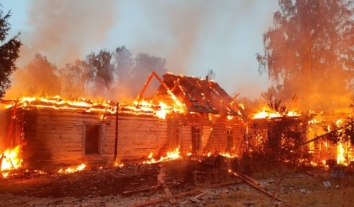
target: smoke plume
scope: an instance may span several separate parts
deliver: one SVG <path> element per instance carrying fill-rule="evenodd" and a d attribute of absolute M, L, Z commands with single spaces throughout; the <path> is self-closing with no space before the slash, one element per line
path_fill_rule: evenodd
<path fill-rule="evenodd" d="M 104 3 L 97 1 L 64 0 L 58 1 L 52 1 L 32 0 L 32 2 L 28 17 L 29 17 L 29 27 L 33 29 L 27 34 L 23 34 L 29 40 L 24 44 L 27 44 L 31 52 L 40 53 L 50 58 L 54 64 L 60 67 L 79 58 L 82 58 L 85 53 L 102 41 L 113 26 L 115 22 L 113 0 L 105 0 Z"/>

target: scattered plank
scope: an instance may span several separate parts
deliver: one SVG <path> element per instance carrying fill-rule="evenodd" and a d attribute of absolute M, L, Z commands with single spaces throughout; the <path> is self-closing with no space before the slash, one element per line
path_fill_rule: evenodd
<path fill-rule="evenodd" d="M 144 202 L 139 203 L 132 206 L 130 207 L 141 207 L 145 206 L 154 205 L 160 203 L 162 203 L 168 201 L 168 199 L 166 198 L 162 198 L 160 199 L 156 199 Z M 202 190 L 200 189 L 196 189 L 190 191 L 178 194 L 176 194 L 175 193 L 174 198 L 177 198 L 176 199 L 185 197 L 189 196 L 202 192 Z M 238 184 L 245 183 L 242 181 L 237 181 L 239 182 L 226 183 L 213 185 L 211 188 L 215 189 L 216 188 L 224 187 Z"/>
<path fill-rule="evenodd" d="M 244 183 L 244 181 L 236 181 L 238 182 L 227 183 L 215 184 L 210 187 L 214 189 L 216 188 L 218 188 L 234 185 Z"/>
<path fill-rule="evenodd" d="M 238 175 L 243 177 L 251 182 L 256 185 L 260 185 L 260 183 L 258 181 L 251 177 L 247 175 L 243 174 L 238 174 Z"/>
<path fill-rule="evenodd" d="M 168 199 L 166 198 L 159 198 L 161 199 L 156 199 L 144 202 L 139 203 L 132 206 L 130 207 L 141 207 L 146 206 L 153 205 L 164 202 L 168 201 Z M 175 193 L 174 198 L 181 198 L 192 195 L 202 192 L 201 191 L 200 189 L 196 189 L 198 190 L 194 190 L 178 194 L 176 194 Z"/>
<path fill-rule="evenodd" d="M 177 202 L 175 198 L 170 191 L 165 183 L 166 182 L 161 182 L 161 185 L 165 193 L 168 200 L 171 204 L 176 204 Z"/>
<path fill-rule="evenodd" d="M 135 193 L 145 192 L 147 191 L 154 190 L 158 187 L 157 186 L 153 186 L 151 187 L 144 188 L 133 190 L 131 190 L 123 191 L 123 196 L 129 196 Z"/>
<path fill-rule="evenodd" d="M 307 170 L 306 169 L 306 173 L 309 175 L 313 177 L 314 176 L 313 173 Z"/>
<path fill-rule="evenodd" d="M 242 179 L 243 180 L 252 187 L 261 192 L 273 198 L 278 201 L 283 202 L 284 202 L 284 201 L 276 197 L 267 191 L 254 184 L 254 183 L 234 172 L 234 175 L 237 177 Z"/>
<path fill-rule="evenodd" d="M 205 191 L 193 197 L 188 200 L 185 201 L 181 203 L 182 205 L 187 203 L 189 200 L 193 202 L 198 199 L 202 196 L 208 193 L 210 191 Z"/>

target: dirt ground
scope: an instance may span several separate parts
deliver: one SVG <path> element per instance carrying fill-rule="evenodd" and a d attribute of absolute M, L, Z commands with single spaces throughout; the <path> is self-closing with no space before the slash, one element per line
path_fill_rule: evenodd
<path fill-rule="evenodd" d="M 354 200 L 354 175 L 348 172 L 341 174 L 331 174 L 329 170 L 322 168 L 298 169 L 291 171 L 251 175 L 260 183 L 259 187 L 275 197 L 268 195 L 256 189 L 228 171 L 227 167 L 223 166 L 217 168 L 190 161 L 172 161 L 167 163 L 157 164 L 133 164 L 122 167 L 91 167 L 79 172 L 68 174 L 51 173 L 41 174 L 34 172 L 19 172 L 15 175 L 7 178 L 0 178 L 0 206 L 31 206 L 35 207 L 54 206 L 165 206 L 235 206 L 240 207 L 273 206 L 285 206 L 289 207 L 308 206 L 353 206 Z M 174 199 L 166 196 L 168 191 L 173 195 Z"/>

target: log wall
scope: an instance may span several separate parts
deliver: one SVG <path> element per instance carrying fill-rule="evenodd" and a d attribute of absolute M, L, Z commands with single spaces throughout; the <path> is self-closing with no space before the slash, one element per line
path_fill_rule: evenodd
<path fill-rule="evenodd" d="M 106 164 L 114 161 L 115 143 L 116 135 L 116 118 L 115 114 L 109 114 L 102 120 L 102 114 L 94 113 L 87 113 L 59 110 L 22 110 L 17 113 L 23 113 L 24 115 L 20 123 L 24 123 L 24 132 L 22 154 L 25 166 L 31 168 L 39 168 L 44 165 L 72 165 L 84 163 L 93 163 Z M 167 139 L 167 125 L 165 120 L 158 120 L 155 116 L 118 114 L 118 133 L 117 160 L 123 162 L 141 160 L 146 160 L 151 151 L 156 156 L 166 151 Z M 85 155 L 84 150 L 84 124 L 96 124 L 101 126 L 101 139 L 100 154 Z"/>
<path fill-rule="evenodd" d="M 44 165 L 56 166 L 61 165 L 77 165 L 83 163 L 91 164 L 96 163 L 101 165 L 113 163 L 115 156 L 116 122 L 116 114 L 106 114 L 102 120 L 102 114 L 95 112 L 85 112 L 45 109 L 32 109 L 30 110 L 18 109 L 17 115 L 16 126 L 13 135 L 13 141 L 22 145 L 22 156 L 25 167 L 39 169 Z M 118 113 L 118 132 L 117 153 L 116 157 L 118 162 L 132 162 L 148 160 L 149 153 L 153 153 L 154 158 L 158 158 L 166 155 L 167 150 L 172 150 L 170 142 L 171 136 L 171 125 L 169 126 L 167 120 L 162 120 L 152 115 L 137 115 L 125 113 Z M 227 144 L 226 131 L 226 124 L 222 122 L 212 122 L 202 116 L 198 116 L 194 115 L 190 117 L 180 116 L 175 116 L 172 121 L 172 126 L 179 127 L 181 135 L 180 151 L 182 156 L 184 156 L 191 152 L 192 138 L 192 126 L 202 126 L 202 151 L 213 152 L 215 149 L 224 152 Z M 85 125 L 99 125 L 101 129 L 100 144 L 100 153 L 88 155 L 85 154 Z M 233 125 L 235 140 L 242 141 L 244 134 L 243 125 Z"/>
<path fill-rule="evenodd" d="M 227 152 L 231 153 L 227 141 L 227 132 L 226 134 L 227 129 L 232 129 L 233 133 L 232 137 L 234 142 L 234 147 L 232 147 L 232 153 L 236 153 L 240 155 L 242 150 L 242 144 L 244 141 L 246 127 L 244 124 L 238 123 L 226 124 L 222 122 L 218 123 L 219 122 L 215 122 L 211 128 L 209 138 L 206 145 L 204 149 L 205 154 L 210 152 L 213 153 L 216 151 L 221 152 Z"/>

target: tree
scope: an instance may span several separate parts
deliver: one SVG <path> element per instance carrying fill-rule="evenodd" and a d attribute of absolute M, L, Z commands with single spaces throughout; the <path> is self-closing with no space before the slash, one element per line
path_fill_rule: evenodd
<path fill-rule="evenodd" d="M 210 80 L 215 80 L 216 74 L 214 70 L 210 69 L 208 69 L 206 77 Z"/>
<path fill-rule="evenodd" d="M 60 73 L 60 78 L 62 81 L 62 90 L 63 94 L 67 97 L 77 98 L 81 96 L 82 97 L 88 97 L 93 89 L 94 85 L 93 84 L 93 80 L 94 76 L 93 71 L 89 69 L 87 62 L 81 60 L 77 60 L 72 64 L 68 64 L 63 68 L 60 70 L 59 75 Z"/>
<path fill-rule="evenodd" d="M 268 77 L 277 84 L 277 89 L 281 89 L 277 98 L 285 100 L 289 99 L 289 95 L 298 94 L 299 99 L 302 100 L 300 107 L 304 108 L 318 106 L 323 108 L 327 108 L 344 104 L 348 105 L 348 99 L 341 102 L 342 98 L 348 94 L 348 85 L 352 80 L 354 73 L 354 23 L 353 18 L 354 12 L 353 1 L 349 0 L 279 0 L 280 10 L 274 13 L 273 22 L 273 26 L 263 35 L 264 55 L 257 54 L 257 59 L 259 63 L 259 72 L 262 74 L 264 72 L 268 73 Z"/>
<path fill-rule="evenodd" d="M 134 79 L 135 84 L 131 86 L 133 89 L 133 94 L 135 94 L 135 98 L 139 93 L 142 88 L 143 88 L 144 84 L 151 73 L 153 71 L 155 71 L 160 77 L 167 72 L 167 69 L 165 68 L 166 64 L 166 60 L 162 58 L 154 56 L 151 56 L 145 53 L 139 53 L 135 59 L 135 66 L 133 67 L 133 71 L 132 76 Z M 151 88 L 150 86 L 149 88 L 151 89 L 156 87 L 157 88 L 160 84 L 159 82 L 155 81 L 154 81 L 150 83 Z"/>
<path fill-rule="evenodd" d="M 132 80 L 131 73 L 133 71 L 131 71 L 134 65 L 134 59 L 132 58 L 132 54 L 129 50 L 124 47 L 126 46 L 121 46 L 123 47 L 117 47 L 114 54 L 113 54 L 115 66 L 115 74 L 117 77 L 119 83 L 121 84 L 128 83 Z"/>
<path fill-rule="evenodd" d="M 25 91 L 27 92 L 27 95 L 39 95 L 43 96 L 45 95 L 52 96 L 59 95 L 61 91 L 60 81 L 57 75 L 57 67 L 53 64 L 48 61 L 46 57 L 39 54 L 35 54 L 35 58 L 29 64 L 25 66 L 26 79 L 22 80 L 25 87 Z"/>
<path fill-rule="evenodd" d="M 11 17 L 11 13 L 9 11 L 4 17 L 1 9 L 0 12 L 0 40 L 2 44 L 0 47 L 0 98 L 4 96 L 6 89 L 8 89 L 11 85 L 10 75 L 16 70 L 15 62 L 16 60 L 19 56 L 19 50 L 21 45 L 22 45 L 20 40 L 19 39 L 19 34 L 15 36 L 9 40 L 5 42 L 5 40 L 11 27 L 9 26 L 12 26 L 8 23 L 8 19 Z"/>
<path fill-rule="evenodd" d="M 92 71 L 94 84 L 94 91 L 97 95 L 103 93 L 109 89 L 114 77 L 113 72 L 113 66 L 111 62 L 112 57 L 111 53 L 105 50 L 101 50 L 98 54 L 92 53 L 86 56 L 86 61 L 90 70 Z"/>

